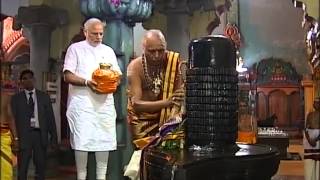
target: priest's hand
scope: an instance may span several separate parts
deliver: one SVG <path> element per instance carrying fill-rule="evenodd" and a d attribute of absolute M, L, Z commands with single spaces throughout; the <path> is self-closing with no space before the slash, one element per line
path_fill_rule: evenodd
<path fill-rule="evenodd" d="M 174 104 L 180 107 L 184 101 L 185 97 L 185 91 L 182 87 L 181 89 L 176 90 L 170 98 L 170 99 L 172 102 Z"/>

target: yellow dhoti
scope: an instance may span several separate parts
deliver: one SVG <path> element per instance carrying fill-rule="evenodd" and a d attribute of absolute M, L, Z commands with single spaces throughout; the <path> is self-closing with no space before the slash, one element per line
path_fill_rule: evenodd
<path fill-rule="evenodd" d="M 0 168 L 1 166 L 0 180 L 12 180 L 13 176 L 13 164 L 12 159 L 13 155 L 12 153 L 11 144 L 12 140 L 11 139 L 11 135 L 10 131 L 1 127 L 1 149 L 0 150 L 1 164 Z"/>

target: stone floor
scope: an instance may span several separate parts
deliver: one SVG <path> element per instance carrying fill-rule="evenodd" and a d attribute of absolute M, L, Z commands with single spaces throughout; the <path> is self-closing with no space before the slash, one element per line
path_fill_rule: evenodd
<path fill-rule="evenodd" d="M 280 162 L 280 165 L 277 174 L 271 179 L 274 180 L 304 180 L 304 170 L 303 159 L 301 160 L 289 160 L 291 161 L 284 160 Z M 300 139 L 295 139 L 297 140 L 290 141 L 290 146 L 289 144 L 288 152 L 299 153 L 300 157 L 304 158 L 303 157 L 303 153 L 302 140 Z"/>

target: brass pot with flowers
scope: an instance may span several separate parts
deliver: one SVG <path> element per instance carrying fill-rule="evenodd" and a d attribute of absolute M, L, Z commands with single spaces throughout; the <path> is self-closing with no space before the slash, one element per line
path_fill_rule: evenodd
<path fill-rule="evenodd" d="M 92 81 L 93 79 L 96 83 L 97 81 L 97 91 L 104 94 L 112 93 L 116 91 L 120 78 L 121 77 L 119 73 L 118 72 L 111 69 L 112 65 L 108 63 L 100 63 L 99 66 L 99 68 L 94 71 L 92 75 Z"/>

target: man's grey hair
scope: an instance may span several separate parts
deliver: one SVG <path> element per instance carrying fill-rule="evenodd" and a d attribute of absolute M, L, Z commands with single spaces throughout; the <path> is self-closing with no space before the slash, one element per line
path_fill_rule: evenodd
<path fill-rule="evenodd" d="M 151 37 L 154 36 L 155 36 L 164 44 L 165 48 L 167 47 L 167 43 L 163 34 L 160 30 L 156 29 L 152 29 L 147 31 L 146 32 L 143 37 L 143 46 L 145 46 L 145 41 L 146 39 Z"/>
<path fill-rule="evenodd" d="M 84 24 L 84 30 L 88 30 L 92 25 L 97 24 L 102 24 L 100 25 L 104 26 L 104 24 L 100 19 L 96 18 L 91 18 L 87 20 Z"/>

